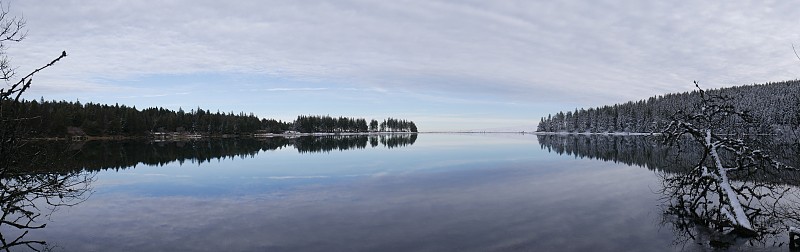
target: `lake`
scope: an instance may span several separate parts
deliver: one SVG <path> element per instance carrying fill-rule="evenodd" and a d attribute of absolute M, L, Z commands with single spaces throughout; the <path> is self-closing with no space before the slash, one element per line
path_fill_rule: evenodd
<path fill-rule="evenodd" d="M 48 163 L 60 174 L 89 175 L 87 193 L 78 196 L 73 205 L 57 207 L 52 213 L 45 207 L 40 208 L 47 216 L 36 220 L 46 228 L 32 230 L 24 236 L 25 240 L 44 241 L 56 251 L 681 251 L 710 250 L 708 239 L 701 237 L 689 238 L 665 212 L 662 169 L 658 167 L 667 157 L 647 149 L 655 145 L 636 137 L 608 137 L 600 150 L 597 139 L 523 134 L 428 134 L 411 135 L 342 137 L 203 140 L 184 142 L 135 142 L 131 141 L 43 144 L 49 153 L 69 153 L 68 158 Z M 786 234 L 779 234 L 764 244 L 739 241 L 731 250 L 785 250 Z M 0 228 L 6 239 L 21 233 L 7 225 Z M 592 141 L 595 148 L 580 147 Z"/>

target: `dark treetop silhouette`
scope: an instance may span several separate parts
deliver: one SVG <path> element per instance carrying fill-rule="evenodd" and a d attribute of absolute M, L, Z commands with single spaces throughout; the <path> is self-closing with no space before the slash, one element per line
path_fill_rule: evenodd
<path fill-rule="evenodd" d="M 33 119 L 21 122 L 23 126 L 31 129 L 30 136 L 39 138 L 73 136 L 122 136 L 126 137 L 147 136 L 156 132 L 172 132 L 210 136 L 217 135 L 245 135 L 257 133 L 283 133 L 290 130 L 305 133 L 352 133 L 375 132 L 417 132 L 417 127 L 413 121 L 388 118 L 379 123 L 374 118 L 369 126 L 364 118 L 356 118 L 321 116 L 298 116 L 294 122 L 288 122 L 272 119 L 260 119 L 252 113 L 213 112 L 199 108 L 192 109 L 187 112 L 182 109 L 177 111 L 161 108 L 149 108 L 141 110 L 120 104 L 108 105 L 103 104 L 60 101 L 40 100 L 19 101 L 19 113 Z"/>

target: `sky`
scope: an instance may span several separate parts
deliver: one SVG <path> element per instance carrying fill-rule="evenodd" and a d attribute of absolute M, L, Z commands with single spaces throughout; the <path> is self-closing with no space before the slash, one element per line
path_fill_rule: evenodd
<path fill-rule="evenodd" d="M 292 120 L 298 115 L 325 115 L 382 119 L 388 117 L 413 120 L 422 131 L 493 130 L 534 130 L 540 118 L 554 112 L 621 103 L 667 93 L 690 91 L 696 79 L 704 89 L 796 79 L 800 77 L 800 61 L 792 50 L 792 44 L 800 45 L 799 4 L 792 1 L 512 1 L 371 1 L 349 0 L 323 1 L 224 1 L 164 0 L 150 1 L 78 0 L 7 1 L 2 2 L 16 17 L 25 17 L 28 34 L 23 42 L 6 44 L 6 53 L 18 72 L 26 73 L 66 52 L 70 56 L 35 76 L 32 87 L 24 96 L 29 99 L 61 100 L 189 110 L 199 108 L 215 111 L 255 113 L 258 117 Z"/>

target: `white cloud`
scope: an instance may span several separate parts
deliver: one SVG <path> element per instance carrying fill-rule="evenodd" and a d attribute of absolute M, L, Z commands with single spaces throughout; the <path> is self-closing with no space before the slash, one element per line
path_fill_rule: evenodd
<path fill-rule="evenodd" d="M 533 100 L 556 102 L 569 101 L 591 106 L 644 98 L 657 94 L 690 90 L 692 80 L 698 80 L 707 87 L 714 87 L 798 78 L 799 63 L 791 50 L 791 43 L 800 43 L 791 3 L 727 2 L 723 4 L 691 1 L 652 2 L 630 1 L 498 1 L 480 2 L 442 1 L 238 1 L 234 3 L 215 1 L 177 1 L 29 1 L 12 3 L 12 10 L 25 12 L 30 31 L 28 40 L 9 49 L 14 62 L 24 70 L 48 61 L 64 49 L 70 54 L 66 61 L 47 71 L 48 87 L 55 89 L 103 78 L 109 88 L 134 88 L 114 81 L 146 75 L 211 73 L 220 74 L 263 74 L 289 79 L 344 83 L 360 89 L 450 93 L 458 100 L 460 96 L 484 95 L 507 102 L 527 102 Z M 262 87 L 274 91 L 303 91 L 301 87 Z"/>

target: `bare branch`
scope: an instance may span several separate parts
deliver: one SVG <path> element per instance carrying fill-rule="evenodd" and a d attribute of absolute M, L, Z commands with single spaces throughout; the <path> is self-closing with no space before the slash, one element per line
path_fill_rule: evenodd
<path fill-rule="evenodd" d="M 799 59 L 797 60 L 800 60 L 800 56 L 795 48 L 794 44 L 792 44 L 792 48 L 796 57 Z"/>
<path fill-rule="evenodd" d="M 28 132 L 21 126 L 35 117 L 19 114 L 19 101 L 31 85 L 33 76 L 41 71 L 54 65 L 67 56 L 65 51 L 45 65 L 35 69 L 14 83 L 8 83 L 16 74 L 16 70 L 11 65 L 5 53 L 6 46 L 5 42 L 20 42 L 28 35 L 24 28 L 26 23 L 24 18 L 9 15 L 8 7 L 0 2 L 0 80 L 4 81 L 6 86 L 0 89 L 0 155 L 0 217 L 0 228 L 21 230 L 21 234 L 6 238 L 0 231 L 0 250 L 9 251 L 11 247 L 20 246 L 39 251 L 36 246 L 46 246 L 46 241 L 27 240 L 26 236 L 30 230 L 46 228 L 46 224 L 42 222 L 42 218 L 47 218 L 57 207 L 74 205 L 84 201 L 91 193 L 90 184 L 93 180 L 93 174 L 84 171 L 49 173 L 27 169 L 22 164 L 34 164 L 42 152 L 36 151 L 23 153 L 24 143 L 20 141 Z M 24 155 L 24 153 L 37 155 Z M 53 155 L 57 153 L 47 153 Z"/>

